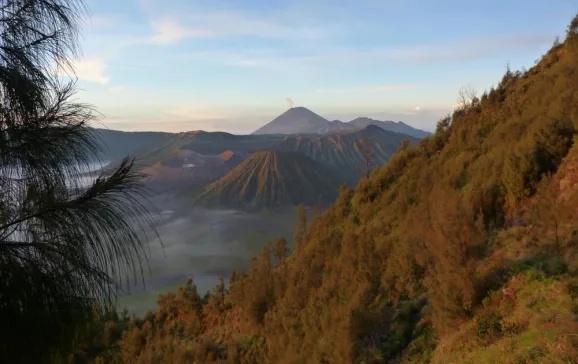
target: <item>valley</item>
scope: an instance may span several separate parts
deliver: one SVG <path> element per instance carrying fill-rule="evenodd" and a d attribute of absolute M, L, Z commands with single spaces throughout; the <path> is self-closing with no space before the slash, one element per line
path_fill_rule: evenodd
<path fill-rule="evenodd" d="M 227 278 L 232 271 L 246 269 L 251 257 L 258 253 L 266 242 L 282 236 L 290 243 L 289 248 L 291 252 L 296 248 L 292 243 L 297 220 L 297 207 L 302 204 L 311 211 L 318 208 L 325 209 L 338 197 L 340 185 L 354 186 L 367 173 L 386 162 L 404 144 L 416 144 L 420 139 L 386 129 L 387 126 L 400 124 L 385 122 L 358 124 L 355 120 L 345 128 L 332 128 L 321 133 L 312 133 L 310 117 L 327 126 L 334 124 L 304 108 L 293 108 L 272 121 L 266 128 L 251 135 L 238 135 L 222 132 L 191 131 L 182 133 L 128 132 L 95 129 L 96 135 L 102 146 L 103 156 L 114 160 L 107 167 L 113 166 L 126 156 L 133 157 L 146 186 L 150 191 L 150 202 L 161 214 L 156 223 L 158 238 L 148 230 L 150 251 L 149 271 L 142 282 L 132 282 L 121 291 L 118 307 L 140 315 L 155 307 L 158 294 L 171 290 L 188 278 L 194 278 L 200 292 L 210 290 L 217 282 L 219 277 Z M 279 119 L 300 133 L 277 133 Z"/>
<path fill-rule="evenodd" d="M 352 188 L 342 187 L 331 206 L 314 216 L 297 213 L 292 244 L 286 234 L 263 246 L 242 271 L 231 274 L 227 284 L 219 281 L 208 296 L 202 297 L 206 277 L 188 281 L 174 293 L 160 294 L 158 310 L 132 325 L 120 342 L 144 361 L 149 355 L 165 359 L 184 357 L 223 363 L 231 360 L 250 363 L 574 363 L 578 353 L 576 317 L 578 305 L 578 273 L 576 161 L 578 156 L 576 107 L 577 101 L 578 17 L 574 18 L 565 43 L 556 43 L 532 69 L 514 72 L 508 69 L 497 86 L 479 96 L 473 96 L 437 123 L 436 134 L 417 140 L 371 125 L 353 131 L 334 121 L 335 130 L 325 134 L 313 133 L 328 124 L 315 116 L 299 115 L 306 134 L 292 134 L 298 127 L 278 128 L 279 118 L 258 132 L 275 132 L 268 147 L 249 152 L 243 161 L 219 179 L 178 199 L 224 214 L 238 206 L 239 215 L 250 214 L 245 205 L 265 212 L 269 219 L 260 222 L 267 227 L 279 212 L 278 205 L 312 204 L 312 196 L 347 180 Z M 235 259 L 220 251 L 221 260 L 235 267 Z M 205 262 L 216 252 L 206 246 Z M 191 345 L 189 337 L 204 339 Z M 297 188 L 289 182 L 298 178 Z"/>
<path fill-rule="evenodd" d="M 158 295 L 174 289 L 190 278 L 194 279 L 198 286 L 199 292 L 204 293 L 211 290 L 217 283 L 220 276 L 227 279 L 231 271 L 246 269 L 251 257 L 258 253 L 266 241 L 271 241 L 281 234 L 291 242 L 297 215 L 295 209 L 272 215 L 258 212 L 250 213 L 245 211 L 192 208 L 185 209 L 158 197 L 152 201 L 157 206 L 171 207 L 176 210 L 166 210 L 158 224 L 158 238 L 151 235 L 149 269 L 145 272 L 144 281 L 131 281 L 129 286 L 123 285 L 119 296 L 118 309 L 122 310 L 126 308 L 129 312 L 142 315 L 156 307 Z"/>

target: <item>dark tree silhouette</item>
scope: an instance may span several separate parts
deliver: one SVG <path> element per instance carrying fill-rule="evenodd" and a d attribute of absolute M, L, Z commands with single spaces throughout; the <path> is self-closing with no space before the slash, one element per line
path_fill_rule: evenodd
<path fill-rule="evenodd" d="M 94 110 L 88 105 L 71 102 L 75 83 L 61 83 L 57 76 L 63 69 L 73 74 L 70 61 L 77 55 L 77 33 L 80 19 L 84 12 L 83 2 L 78 0 L 0 0 L 0 322 L 0 363 L 28 362 L 43 363 L 69 349 L 77 329 L 93 314 L 95 308 L 107 310 L 112 307 L 120 278 L 137 277 L 146 261 L 143 236 L 138 231 L 153 223 L 144 201 L 145 192 L 139 183 L 140 175 L 133 170 L 133 161 L 126 159 L 116 168 L 103 174 L 87 188 L 82 173 L 97 157 L 97 144 L 88 124 L 94 119 Z"/>

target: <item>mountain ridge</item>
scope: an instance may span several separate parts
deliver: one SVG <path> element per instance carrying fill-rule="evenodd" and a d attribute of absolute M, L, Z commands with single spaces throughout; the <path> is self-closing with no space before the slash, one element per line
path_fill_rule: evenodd
<path fill-rule="evenodd" d="M 330 134 L 316 135 L 288 135 L 272 149 L 287 151 L 298 151 L 319 162 L 336 168 L 339 174 L 350 186 L 354 186 L 360 178 L 360 169 L 364 168 L 367 158 L 371 159 L 371 169 L 376 168 L 386 163 L 406 139 L 411 144 L 417 143 L 418 139 L 406 135 L 388 131 L 374 125 L 370 125 L 362 129 L 351 129 L 339 131 Z M 359 148 L 366 142 L 367 154 Z"/>
<path fill-rule="evenodd" d="M 360 177 L 359 170 L 365 168 L 365 157 L 358 145 L 369 133 L 371 142 L 370 149 L 373 169 L 387 162 L 406 138 L 411 143 L 417 143 L 418 139 L 385 130 L 373 125 L 361 129 L 348 129 L 326 134 L 254 135 L 238 135 L 222 132 L 189 132 L 170 135 L 161 139 L 156 143 L 133 154 L 144 172 L 148 175 L 146 180 L 149 185 L 154 185 L 155 190 L 187 189 L 191 187 L 198 187 L 216 181 L 245 160 L 251 154 L 264 150 L 294 151 L 301 152 L 316 161 L 329 167 L 336 168 L 341 181 L 351 186 L 355 185 Z"/>
<path fill-rule="evenodd" d="M 293 107 L 283 113 L 270 122 L 255 130 L 251 135 L 276 134 L 286 135 L 291 134 L 321 134 L 332 133 L 338 131 L 362 129 L 370 125 L 375 125 L 385 130 L 391 131 L 408 135 L 417 138 L 422 138 L 432 134 L 426 131 L 414 128 L 400 121 L 396 122 L 392 121 L 381 121 L 365 117 L 359 117 L 348 122 L 337 120 L 330 121 L 322 117 L 310 110 L 304 107 Z"/>

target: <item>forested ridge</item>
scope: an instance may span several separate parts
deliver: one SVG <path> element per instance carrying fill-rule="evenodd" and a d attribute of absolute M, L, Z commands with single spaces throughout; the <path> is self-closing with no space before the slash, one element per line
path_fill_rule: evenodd
<path fill-rule="evenodd" d="M 142 318 L 116 317 L 101 322 L 77 349 L 88 361 L 142 363 L 575 363 L 578 357 L 578 148 L 574 143 L 578 126 L 578 16 L 570 24 L 565 41 L 556 43 L 530 71 L 507 71 L 497 86 L 480 96 L 468 95 L 452 115 L 438 123 L 436 133 L 414 146 L 403 144 L 388 164 L 361 181 L 355 189 L 341 188 L 340 196 L 327 211 L 308 218 L 302 208 L 291 254 L 284 238 L 265 245 L 260 256 L 254 258 L 246 272 L 234 272 L 229 278 L 229 288 L 222 282 L 209 294 L 201 296 L 191 280 L 175 292 L 158 297 L 159 308 Z"/>

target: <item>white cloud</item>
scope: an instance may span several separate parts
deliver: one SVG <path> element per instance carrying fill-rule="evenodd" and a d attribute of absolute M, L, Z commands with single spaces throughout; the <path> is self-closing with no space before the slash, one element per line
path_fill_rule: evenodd
<path fill-rule="evenodd" d="M 198 37 L 209 36 L 210 32 L 204 32 L 193 29 L 186 28 L 177 23 L 174 19 L 168 18 L 165 18 L 151 22 L 151 26 L 156 34 L 151 38 L 152 43 L 159 44 L 169 44 L 177 42 L 185 38 L 192 37 Z"/>
<path fill-rule="evenodd" d="M 326 36 L 329 32 L 328 28 L 322 28 L 316 25 L 308 25 L 298 21 L 291 21 L 281 18 L 266 20 L 248 13 L 234 11 L 206 12 L 201 11 L 187 17 L 167 16 L 154 19 L 150 24 L 154 33 L 148 41 L 155 44 L 168 44 L 175 43 L 187 38 L 205 38 L 235 36 L 251 36 L 263 38 L 284 39 L 316 39 Z"/>
<path fill-rule="evenodd" d="M 358 65 L 365 63 L 380 63 L 389 61 L 419 64 L 460 60 L 473 59 L 504 51 L 512 52 L 516 50 L 532 48 L 551 44 L 553 36 L 544 34 L 531 34 L 529 35 L 511 35 L 498 38 L 494 37 L 473 38 L 457 40 L 439 44 L 420 44 L 398 47 L 380 48 L 365 50 L 354 48 L 344 48 L 326 52 L 312 60 L 323 62 L 330 60 L 334 63 L 350 63 Z"/>
<path fill-rule="evenodd" d="M 75 71 L 77 77 L 81 80 L 100 84 L 105 85 L 109 84 L 110 79 L 105 72 L 107 66 L 105 60 L 100 58 L 86 58 L 73 63 L 73 67 Z"/>

